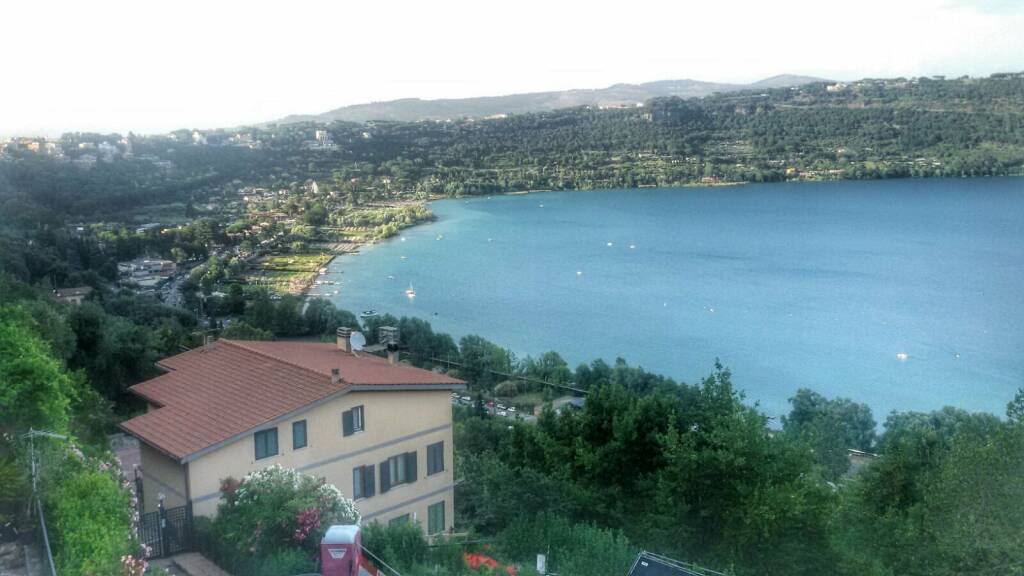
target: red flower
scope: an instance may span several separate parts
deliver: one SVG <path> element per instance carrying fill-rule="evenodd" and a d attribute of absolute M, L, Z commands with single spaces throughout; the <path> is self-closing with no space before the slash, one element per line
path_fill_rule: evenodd
<path fill-rule="evenodd" d="M 320 528 L 321 524 L 321 513 L 319 508 L 314 507 L 302 511 L 297 515 L 296 520 L 297 527 L 293 535 L 294 539 L 299 542 L 303 541 Z"/>

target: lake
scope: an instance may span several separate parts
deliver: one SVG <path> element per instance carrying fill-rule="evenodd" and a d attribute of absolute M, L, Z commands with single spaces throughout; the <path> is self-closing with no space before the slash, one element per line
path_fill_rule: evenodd
<path fill-rule="evenodd" d="M 735 385 L 773 417 L 788 412 L 788 399 L 801 387 L 870 404 L 880 424 L 890 410 L 930 410 L 950 405 L 1000 414 L 1024 378 L 1024 178 L 766 184 L 733 187 L 552 192 L 437 201 L 431 205 L 438 221 L 403 231 L 403 236 L 334 260 L 328 277 L 341 282 L 334 304 L 357 313 L 365 309 L 424 318 L 455 337 L 476 333 L 523 356 L 556 349 L 572 366 L 600 357 L 612 362 L 617 358 L 692 384 L 711 371 L 716 358 L 732 370 Z M 418 295 L 412 300 L 404 293 L 411 283 Z"/>

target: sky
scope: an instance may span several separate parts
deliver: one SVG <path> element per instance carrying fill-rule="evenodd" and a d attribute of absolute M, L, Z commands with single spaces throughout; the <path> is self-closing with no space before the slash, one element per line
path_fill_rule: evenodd
<path fill-rule="evenodd" d="M 0 25 L 5 50 L 0 72 L 0 135 L 57 135 L 66 131 L 159 133 L 176 129 L 229 127 L 273 120 L 290 114 L 319 113 L 344 105 L 408 97 L 435 98 L 483 96 L 684 78 L 744 83 L 783 73 L 803 74 L 839 80 L 919 75 L 982 76 L 995 72 L 1024 71 L 1024 0 L 773 0 L 581 2 L 561 0 L 302 1 L 274 2 L 218 0 L 124 1 L 53 0 L 6 3 Z"/>

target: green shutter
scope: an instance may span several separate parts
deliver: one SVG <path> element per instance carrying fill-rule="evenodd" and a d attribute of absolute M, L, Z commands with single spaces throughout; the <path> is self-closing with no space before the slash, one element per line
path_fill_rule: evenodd
<path fill-rule="evenodd" d="M 428 534 L 436 534 L 444 531 L 445 527 L 445 505 L 444 501 L 428 506 Z"/>
<path fill-rule="evenodd" d="M 343 415 L 343 436 L 349 436 L 354 433 L 353 424 L 353 418 L 352 411 L 344 411 L 342 417 Z"/>
<path fill-rule="evenodd" d="M 405 481 L 411 483 L 417 481 L 417 452 L 409 452 L 405 454 L 406 459 L 406 477 Z"/>
<path fill-rule="evenodd" d="M 388 460 L 382 461 L 379 466 L 380 470 L 380 493 L 383 494 L 390 490 L 390 465 Z"/>
<path fill-rule="evenodd" d="M 430 475 L 440 472 L 444 470 L 444 452 L 443 441 L 428 446 L 427 474 Z"/>
<path fill-rule="evenodd" d="M 374 496 L 375 492 L 375 480 L 374 476 L 375 470 L 373 466 L 368 466 L 364 468 L 364 492 L 363 496 L 368 498 Z"/>
<path fill-rule="evenodd" d="M 292 428 L 293 444 L 293 449 L 299 449 L 307 446 L 307 433 L 306 420 L 293 422 Z"/>

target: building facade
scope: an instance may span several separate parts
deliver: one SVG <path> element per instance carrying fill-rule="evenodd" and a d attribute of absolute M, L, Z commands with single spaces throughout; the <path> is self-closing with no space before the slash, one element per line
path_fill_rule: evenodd
<path fill-rule="evenodd" d="M 246 342 L 222 340 L 160 362 L 169 373 L 131 388 L 149 403 L 149 412 L 121 424 L 126 431 L 140 439 L 143 510 L 155 510 L 161 498 L 167 508 L 192 503 L 194 515 L 215 515 L 222 483 L 226 478 L 242 479 L 247 473 L 276 464 L 327 479 L 357 504 L 365 522 L 417 522 L 431 534 L 452 528 L 454 497 L 451 391 L 464 388 L 464 383 L 449 376 L 396 363 L 394 354 L 387 359 L 351 350 L 348 330 L 341 329 L 337 344 L 286 342 Z"/>

